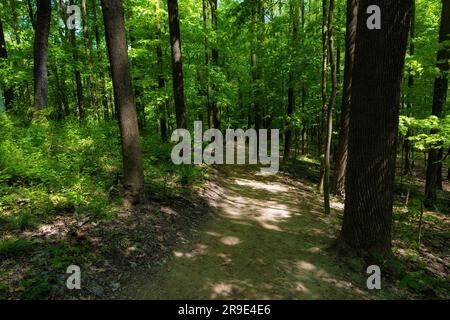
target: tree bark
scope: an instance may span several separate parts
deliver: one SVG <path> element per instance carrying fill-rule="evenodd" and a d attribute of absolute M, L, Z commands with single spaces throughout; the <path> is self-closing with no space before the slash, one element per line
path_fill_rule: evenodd
<path fill-rule="evenodd" d="M 358 11 L 358 23 L 357 28 L 350 117 L 349 145 L 346 184 L 346 194 L 343 224 L 340 237 L 341 242 L 363 254 L 378 254 L 386 256 L 390 253 L 391 243 L 392 208 L 393 204 L 395 165 L 398 130 L 400 94 L 410 19 L 411 0 L 361 0 Z M 381 9 L 381 30 L 370 30 L 366 27 L 367 9 L 371 5 L 378 5 Z"/>
<path fill-rule="evenodd" d="M 35 31 L 34 48 L 34 108 L 35 112 L 39 111 L 44 108 L 47 104 L 47 60 L 48 40 L 50 28 L 51 14 L 51 0 L 37 0 L 37 19 Z"/>
<path fill-rule="evenodd" d="M 31 1 L 32 0 L 27 0 L 27 4 L 28 12 L 31 24 L 34 30 L 36 29 L 36 20 L 34 15 L 33 8 Z M 37 6 L 39 5 L 38 2 L 40 1 L 37 1 Z"/>
<path fill-rule="evenodd" d="M 220 112 L 217 105 L 215 88 L 216 86 L 214 82 L 209 82 L 209 97 L 210 97 L 209 101 L 211 104 L 210 110 L 212 111 L 212 122 L 215 129 L 220 129 Z M 217 31 L 217 16 L 216 12 L 217 8 L 217 0 L 209 0 L 211 11 L 211 23 L 212 27 L 215 32 Z M 211 64 L 213 68 L 218 68 L 219 53 L 217 47 L 213 47 L 211 50 Z"/>
<path fill-rule="evenodd" d="M 334 15 L 334 0 L 330 0 L 329 7 L 327 28 L 328 34 L 328 48 L 331 76 L 331 92 L 327 112 L 327 120 L 326 124 L 327 128 L 326 133 L 325 159 L 324 160 L 325 164 L 324 169 L 324 206 L 325 214 L 330 214 L 330 167 L 331 149 L 333 122 L 333 115 L 337 90 L 337 82 L 336 67 L 334 53 L 333 19 Z"/>
<path fill-rule="evenodd" d="M 91 0 L 92 10 L 93 8 L 94 30 L 95 39 L 97 54 L 97 61 L 101 61 L 103 57 L 100 48 L 101 43 L 99 25 L 97 17 L 97 4 L 96 0 Z M 103 115 L 105 120 L 109 119 L 108 100 L 108 96 L 106 90 L 106 81 L 104 72 L 101 69 L 99 73 L 100 82 L 101 100 L 103 108 Z"/>
<path fill-rule="evenodd" d="M 6 44 L 2 22 L 0 17 L 0 59 L 8 59 Z M 4 87 L 5 108 L 7 110 L 11 109 L 12 107 L 13 102 L 14 98 L 14 94 L 12 89 L 8 87 L 6 87 L 5 89 Z"/>
<path fill-rule="evenodd" d="M 83 25 L 82 29 L 83 33 L 83 39 L 87 60 L 89 74 L 93 75 L 93 63 L 92 48 L 92 44 L 89 27 L 89 17 L 87 11 L 87 7 L 86 0 L 81 0 L 80 3 Z M 95 83 L 97 82 L 89 77 L 85 81 L 87 82 L 87 86 L 90 92 L 90 96 L 87 97 L 88 103 L 91 107 L 95 108 L 95 113 L 97 118 L 99 117 L 99 113 L 97 99 L 97 89 Z"/>
<path fill-rule="evenodd" d="M 335 169 L 333 183 L 333 193 L 341 196 L 344 194 L 346 169 L 348 153 L 348 141 L 349 129 L 350 115 L 349 113 L 351 100 L 352 80 L 352 76 L 354 65 L 355 43 L 358 6 L 359 0 L 347 0 L 346 45 L 344 78 L 343 93 L 340 118 L 340 125 L 338 143 L 335 165 Z"/>
<path fill-rule="evenodd" d="M 179 21 L 178 4 L 178 0 L 168 0 L 169 29 L 170 33 L 170 39 L 172 55 L 172 68 L 173 86 L 175 105 L 177 128 L 187 128 L 184 94 L 184 85 L 183 74 L 182 59 L 181 42 Z"/>
<path fill-rule="evenodd" d="M 125 31 L 122 0 L 102 0 L 102 6 L 105 28 L 105 35 L 109 56 L 116 108 L 119 114 L 119 125 L 121 134 L 124 183 L 123 184 L 125 191 L 125 203 L 130 206 L 136 205 L 145 201 L 144 190 L 144 179 L 141 153 L 139 139 L 139 133 L 130 72 Z"/>
<path fill-rule="evenodd" d="M 13 23 L 14 34 L 16 39 L 17 44 L 19 44 L 21 43 L 19 26 L 18 21 L 18 16 L 17 12 L 16 1 L 14 0 L 9 0 L 12 15 Z"/>
<path fill-rule="evenodd" d="M 161 24 L 158 22 L 156 26 L 156 34 L 157 44 L 156 51 L 158 67 L 158 89 L 163 91 L 166 85 L 164 75 L 163 54 L 161 34 Z M 168 102 L 166 99 L 160 104 L 159 109 L 159 115 L 160 129 L 161 137 L 164 142 L 168 140 L 167 114 L 167 106 Z M 157 2 L 157 6 L 158 12 L 160 9 L 160 1 L 158 0 Z"/>
<path fill-rule="evenodd" d="M 76 36 L 75 28 L 70 31 L 69 36 L 72 49 L 72 56 L 75 67 L 74 72 L 75 81 L 76 87 L 77 109 L 78 115 L 81 120 L 85 117 L 84 104 L 83 86 L 82 82 L 80 69 L 79 62 L 79 55 Z M 70 5 L 74 5 L 74 1 L 70 0 Z"/>
<path fill-rule="evenodd" d="M 284 160 L 289 160 L 291 146 L 292 134 L 292 124 L 291 117 L 294 112 L 295 104 L 294 79 L 294 74 L 293 70 L 289 70 L 288 104 L 287 109 L 287 127 L 285 133 Z M 291 51 L 295 52 L 295 48 L 298 44 L 297 45 L 298 23 L 298 9 L 294 3 L 290 2 L 289 7 L 290 7 L 290 11 L 292 27 L 292 36 Z M 293 58 L 292 53 L 289 58 L 292 66 Z"/>
<path fill-rule="evenodd" d="M 325 123 L 325 118 L 327 107 L 327 93 L 326 95 L 327 87 L 326 79 L 327 75 L 327 51 L 328 53 L 327 40 L 327 0 L 322 0 L 322 63 L 321 84 L 321 88 L 322 108 L 320 116 L 320 127 L 318 133 L 318 152 L 320 160 L 320 166 L 319 179 L 318 190 L 321 194 L 323 191 L 324 176 L 325 172 L 324 167 L 324 162 L 325 146 L 323 142 L 324 141 Z"/>
<path fill-rule="evenodd" d="M 412 134 L 411 129 L 408 129 L 403 142 L 404 160 L 403 175 L 407 175 L 411 173 L 412 168 L 410 159 L 410 155 L 412 147 L 412 142 L 408 139 Z M 411 18 L 410 33 L 410 42 L 409 53 L 412 58 L 415 53 L 415 34 L 416 12 L 416 4 L 415 0 L 412 0 Z M 412 92 L 414 85 L 414 81 L 413 70 L 409 70 L 408 81 L 408 86 L 409 92 Z M 411 98 L 408 96 L 407 109 L 411 109 L 412 105 Z M 409 111 L 407 116 L 410 116 Z"/>

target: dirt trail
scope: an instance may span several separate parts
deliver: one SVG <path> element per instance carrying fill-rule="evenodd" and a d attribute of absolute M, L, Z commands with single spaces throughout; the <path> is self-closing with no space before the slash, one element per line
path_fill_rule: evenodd
<path fill-rule="evenodd" d="M 387 298 L 391 294 L 385 290 L 375 292 L 367 290 L 364 270 L 355 271 L 338 260 L 326 250 L 336 236 L 338 229 L 336 214 L 327 217 L 322 212 L 320 199 L 310 183 L 293 179 L 281 173 L 274 176 L 264 176 L 257 169 L 246 166 L 227 166 L 222 169 L 214 183 L 208 183 L 204 192 L 214 212 L 212 217 L 187 243 L 179 245 L 173 252 L 173 256 L 157 274 L 148 278 L 144 276 L 128 291 L 127 298 L 144 299 L 353 299 Z"/>

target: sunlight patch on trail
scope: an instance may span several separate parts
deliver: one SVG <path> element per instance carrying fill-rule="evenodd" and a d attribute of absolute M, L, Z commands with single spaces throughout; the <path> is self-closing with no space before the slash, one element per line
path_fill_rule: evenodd
<path fill-rule="evenodd" d="M 264 183 L 252 180 L 235 178 L 234 181 L 237 185 L 244 186 L 248 186 L 257 189 L 262 189 L 271 192 L 275 193 L 282 192 L 288 192 L 290 188 L 284 185 L 283 185 L 276 183 Z"/>

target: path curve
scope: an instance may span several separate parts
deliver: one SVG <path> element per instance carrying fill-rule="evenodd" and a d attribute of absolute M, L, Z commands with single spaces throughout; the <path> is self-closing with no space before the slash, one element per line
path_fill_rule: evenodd
<path fill-rule="evenodd" d="M 387 293 L 370 291 L 366 288 L 364 268 L 356 272 L 326 250 L 338 233 L 339 223 L 336 214 L 325 216 L 322 212 L 320 199 L 309 182 L 294 179 L 282 173 L 272 176 L 262 175 L 256 167 L 244 166 L 222 166 L 214 182 L 206 183 L 204 194 L 214 211 L 213 215 L 187 243 L 179 245 L 173 252 L 173 256 L 156 275 L 140 280 L 138 285 L 133 286 L 128 298 L 139 299 L 355 299 L 386 298 Z"/>

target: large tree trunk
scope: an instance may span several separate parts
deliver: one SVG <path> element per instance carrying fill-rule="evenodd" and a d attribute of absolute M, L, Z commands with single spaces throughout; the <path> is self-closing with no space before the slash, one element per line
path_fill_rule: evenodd
<path fill-rule="evenodd" d="M 37 14 L 34 44 L 34 110 L 38 111 L 44 108 L 47 103 L 47 58 L 48 40 L 50 28 L 51 14 L 51 0 L 37 0 Z"/>
<path fill-rule="evenodd" d="M 442 11 L 439 35 L 439 41 L 441 45 L 441 49 L 438 51 L 437 58 L 438 62 L 437 65 L 441 73 L 435 80 L 434 85 L 434 92 L 432 108 L 432 115 L 439 117 L 441 117 L 447 97 L 448 87 L 448 77 L 449 65 L 448 61 L 450 57 L 450 45 L 446 42 L 450 41 L 450 1 L 442 0 Z M 428 153 L 425 193 L 426 202 L 429 203 L 435 199 L 437 195 L 437 189 L 440 181 L 439 177 L 441 174 L 440 170 L 441 170 L 440 162 L 442 157 L 442 152 L 438 149 L 430 149 Z M 433 129 L 430 134 L 436 133 Z"/>
<path fill-rule="evenodd" d="M 334 15 L 334 0 L 330 0 L 328 16 L 327 30 L 328 32 L 328 47 L 331 76 L 331 85 L 332 87 L 327 111 L 326 132 L 325 152 L 324 163 L 324 209 L 326 214 L 330 214 L 330 167 L 331 149 L 333 122 L 333 115 L 337 90 L 337 82 L 336 67 L 334 53 L 333 19 Z"/>
<path fill-rule="evenodd" d="M 347 164 L 349 127 L 350 117 L 349 113 L 351 100 L 352 76 L 354 64 L 355 44 L 357 21 L 358 4 L 360 0 L 347 0 L 346 45 L 345 60 L 344 81 L 343 94 L 340 117 L 340 125 L 338 143 L 333 184 L 333 193 L 342 196 L 344 193 L 346 168 Z"/>
<path fill-rule="evenodd" d="M 122 146 L 123 172 L 124 177 L 123 184 L 125 191 L 125 200 L 126 204 L 132 206 L 141 203 L 145 200 L 144 195 L 144 181 L 141 152 L 139 141 L 139 132 L 135 107 L 133 93 L 128 56 L 124 22 L 123 9 L 121 0 L 102 0 L 102 6 L 105 28 L 105 36 L 108 49 L 114 93 L 115 104 L 119 114 L 119 120 Z"/>
<path fill-rule="evenodd" d="M 177 128 L 186 128 L 187 125 L 186 120 L 186 116 L 184 94 L 184 86 L 182 62 L 181 42 L 178 9 L 178 0 L 168 0 L 169 30 L 170 28 L 170 39 L 172 54 L 172 66 L 173 86 L 175 105 Z"/>
<path fill-rule="evenodd" d="M 408 36 L 411 4 L 411 0 L 361 0 L 358 11 L 358 23 L 356 36 L 355 63 L 353 75 L 351 106 L 345 207 L 341 237 L 343 243 L 363 253 L 389 255 L 391 247 L 391 233 L 395 167 L 401 83 Z M 381 9 L 381 30 L 370 30 L 366 27 L 367 9 L 371 5 L 378 5 Z"/>
<path fill-rule="evenodd" d="M 8 56 L 6 46 L 6 42 L 5 40 L 3 27 L 1 19 L 0 20 L 0 59 L 8 59 Z M 12 108 L 12 106 L 14 98 L 13 90 L 11 88 L 7 87 L 6 87 L 4 91 L 5 105 L 5 109 L 7 110 Z"/>

